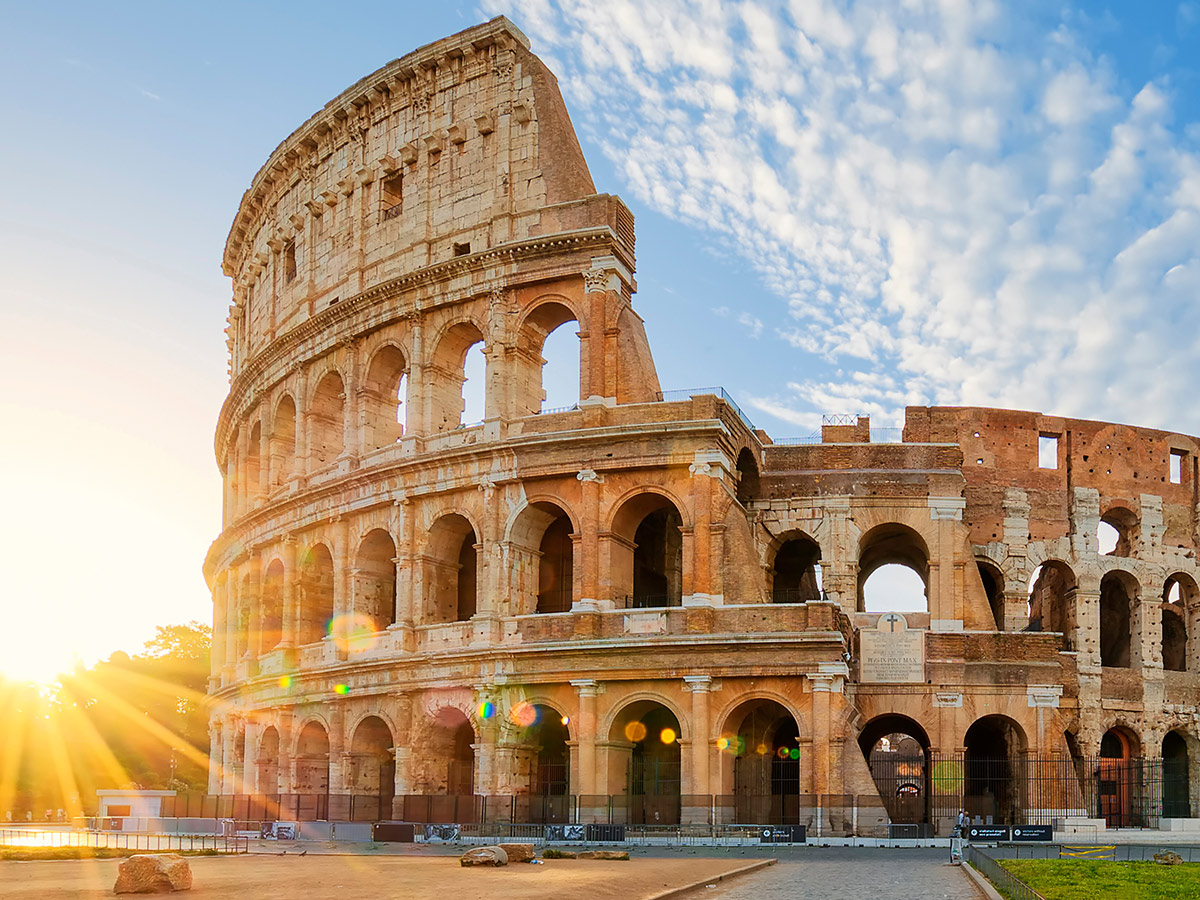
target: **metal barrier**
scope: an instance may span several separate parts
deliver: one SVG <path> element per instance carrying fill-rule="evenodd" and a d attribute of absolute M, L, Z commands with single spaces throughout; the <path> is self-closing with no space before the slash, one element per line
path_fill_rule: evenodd
<path fill-rule="evenodd" d="M 0 829 L 0 847 L 29 849 L 71 847 L 144 851 L 190 851 L 195 852 L 214 851 L 218 853 L 248 853 L 248 839 L 244 837 L 216 835 L 158 834 L 130 832 L 115 832 L 29 829 Z"/>
<path fill-rule="evenodd" d="M 1012 900 L 1047 900 L 1044 896 L 1007 870 L 989 855 L 973 845 L 967 845 L 964 849 L 964 861 L 978 870 L 1003 894 Z"/>

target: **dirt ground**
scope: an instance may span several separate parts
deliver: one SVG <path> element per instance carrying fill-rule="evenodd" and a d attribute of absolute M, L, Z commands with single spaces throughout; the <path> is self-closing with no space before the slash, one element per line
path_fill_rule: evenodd
<path fill-rule="evenodd" d="M 462 868 L 454 856 L 289 856 L 189 857 L 194 877 L 194 889 L 180 897 L 261 900 L 378 900 L 385 898 L 437 898 L 441 900 L 561 900 L 578 897 L 587 900 L 642 900 L 671 888 L 713 877 L 747 865 L 748 859 L 636 859 L 628 861 L 575 860 L 546 860 L 544 865 L 514 864 L 497 869 Z M 28 900 L 88 900 L 111 897 L 120 859 L 35 862 L 0 861 L 0 898 Z"/>

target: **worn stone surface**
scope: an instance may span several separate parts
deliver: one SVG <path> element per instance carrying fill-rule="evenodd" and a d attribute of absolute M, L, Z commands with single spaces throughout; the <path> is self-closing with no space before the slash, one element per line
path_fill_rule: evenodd
<path fill-rule="evenodd" d="M 628 851 L 607 850 L 590 850 L 577 853 L 578 859 L 617 860 L 629 860 L 630 858 Z"/>
<path fill-rule="evenodd" d="M 527 862 L 535 857 L 535 849 L 532 844 L 510 843 L 503 843 L 496 845 L 505 852 L 510 863 L 520 863 Z"/>
<path fill-rule="evenodd" d="M 921 793 L 928 778 L 876 784 L 885 738 L 918 754 L 984 754 L 1010 764 L 993 778 L 943 782 L 942 835 L 959 804 L 981 817 L 1084 815 L 1096 807 L 1101 763 L 1061 768 L 1073 756 L 1168 757 L 1192 774 L 1178 808 L 1200 803 L 1200 634 L 1196 438 L 1159 430 L 994 408 L 908 407 L 901 442 L 880 442 L 865 417 L 831 417 L 811 440 L 774 441 L 719 392 L 662 394 L 635 298 L 634 218 L 616 196 L 597 194 L 554 79 L 511 23 L 497 18 L 393 61 L 325 105 L 266 160 L 238 209 L 222 261 L 234 291 L 227 334 L 231 381 L 214 442 L 224 482 L 223 527 L 204 564 L 214 600 L 210 793 L 327 795 L 331 820 L 384 798 L 380 816 L 412 821 L 437 806 L 435 821 L 472 821 L 474 797 L 512 799 L 525 816 L 539 791 L 577 798 L 580 821 L 606 823 L 640 770 L 671 772 L 672 795 L 637 795 L 639 824 L 707 823 L 714 810 L 766 823 L 783 808 L 770 793 L 786 782 L 799 823 L 834 834 L 873 834 L 928 807 L 902 808 L 900 789 Z M 545 411 L 542 366 L 546 337 L 561 327 L 578 340 L 578 404 Z M 898 564 L 920 580 L 903 626 L 868 608 L 865 588 L 877 571 Z M 1044 760 L 1070 774 L 1042 794 L 1010 787 L 1020 759 Z M 466 359 L 483 346 L 483 422 L 463 421 Z M 1127 823 L 1135 792 L 1117 790 L 1107 801 L 1115 824 Z M 1098 552 L 1101 524 L 1115 531 L 1112 553 Z"/>
<path fill-rule="evenodd" d="M 490 866 L 495 867 L 504 866 L 509 863 L 509 858 L 505 850 L 499 846 L 485 846 L 472 848 L 464 853 L 460 858 L 460 863 L 462 867 L 479 866 Z"/>
<path fill-rule="evenodd" d="M 188 863 L 182 856 L 175 854 L 146 854 L 132 856 L 122 861 L 119 866 L 117 879 L 113 889 L 114 893 L 163 893 L 190 890 L 192 886 L 192 874 Z"/>
<path fill-rule="evenodd" d="M 1159 853 L 1155 853 L 1153 858 L 1156 863 L 1163 865 L 1181 865 L 1184 861 L 1181 855 L 1173 851 L 1163 851 Z"/>

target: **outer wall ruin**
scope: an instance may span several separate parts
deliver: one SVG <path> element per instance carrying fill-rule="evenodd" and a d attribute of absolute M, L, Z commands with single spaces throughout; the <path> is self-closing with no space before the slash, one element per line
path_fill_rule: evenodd
<path fill-rule="evenodd" d="M 1196 438 L 1166 432 L 989 408 L 908 408 L 901 443 L 874 443 L 867 420 L 829 419 L 819 440 L 773 443 L 722 392 L 661 392 L 641 320 L 634 309 L 634 218 L 618 198 L 596 192 L 553 76 L 502 17 L 420 49 L 366 77 L 326 105 L 275 150 L 241 201 L 223 263 L 235 286 L 228 333 L 231 387 L 217 426 L 216 455 L 224 477 L 224 527 L 204 563 L 214 599 L 210 792 L 244 817 L 705 824 L 798 822 L 828 833 L 865 833 L 893 821 L 944 831 L 960 805 L 997 821 L 1050 821 L 1071 817 L 1162 826 L 1197 815 L 1200 682 Z M 579 402 L 565 409 L 543 409 L 542 344 L 560 326 L 579 334 Z M 901 619 L 870 609 L 862 585 L 881 566 L 903 566 L 921 579 L 922 604 Z M 486 363 L 484 420 L 463 423 L 464 361 L 481 345 Z M 1113 548 L 1102 554 L 1098 534 L 1111 527 Z"/>

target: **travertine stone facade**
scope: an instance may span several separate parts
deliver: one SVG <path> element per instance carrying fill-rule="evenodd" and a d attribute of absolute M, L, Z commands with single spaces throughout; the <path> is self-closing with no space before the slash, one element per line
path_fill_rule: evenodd
<path fill-rule="evenodd" d="M 276 149 L 242 198 L 223 261 L 235 289 L 228 330 L 231 388 L 217 425 L 216 454 L 225 477 L 224 528 L 205 561 L 214 601 L 212 792 L 381 796 L 432 795 L 619 797 L 674 794 L 676 808 L 645 806 L 647 821 L 712 817 L 712 797 L 774 793 L 743 760 L 795 748 L 791 794 L 868 796 L 893 812 L 868 762 L 876 737 L 907 732 L 931 754 L 972 750 L 968 731 L 982 719 L 1007 735 L 1000 755 L 1095 757 L 1112 728 L 1127 756 L 1158 757 L 1171 731 L 1187 744 L 1195 794 L 1200 678 L 1196 439 L 1181 435 L 995 409 L 910 408 L 902 444 L 872 443 L 865 420 L 827 425 L 821 442 L 775 445 L 726 399 L 708 393 L 663 400 L 634 296 L 634 219 L 618 198 L 596 193 L 554 78 L 509 21 L 497 18 L 394 61 L 336 97 Z M 864 611 L 861 586 L 878 566 L 901 563 L 924 581 L 928 610 L 906 615 L 924 648 L 917 681 L 865 683 L 858 636 L 880 627 L 880 613 Z M 579 332 L 579 404 L 543 411 L 542 345 L 560 325 Z M 486 355 L 486 418 L 462 424 L 464 358 L 480 342 Z M 1099 555 L 1096 534 L 1102 518 L 1121 533 L 1115 555 Z M 1056 468 L 1038 468 L 1038 441 L 1057 440 Z"/>

